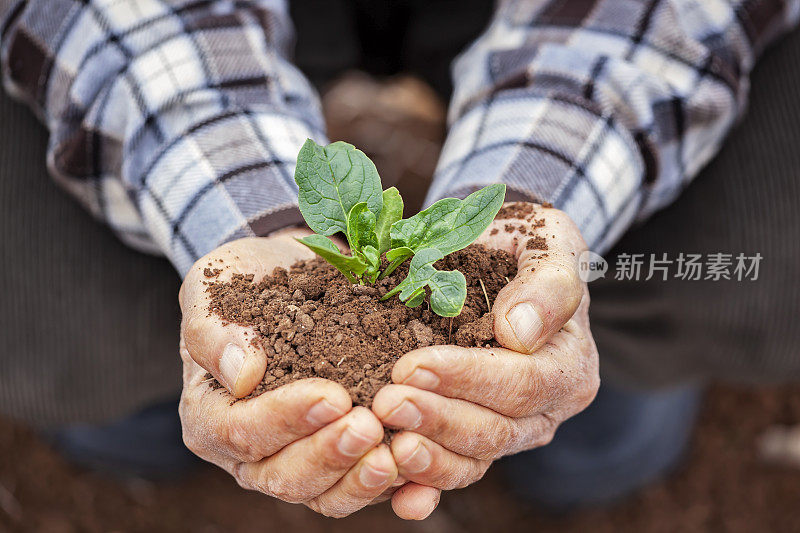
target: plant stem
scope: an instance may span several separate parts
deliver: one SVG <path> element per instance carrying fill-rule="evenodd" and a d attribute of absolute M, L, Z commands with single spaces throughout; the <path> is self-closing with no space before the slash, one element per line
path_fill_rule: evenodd
<path fill-rule="evenodd" d="M 450 317 L 449 325 L 448 338 L 448 344 L 452 343 L 451 342 L 451 338 L 453 321 L 453 317 Z"/>
<path fill-rule="evenodd" d="M 402 257 L 394 260 L 381 274 L 378 279 L 382 279 L 391 274 L 398 266 L 404 262 L 407 257 Z"/>
<path fill-rule="evenodd" d="M 489 313 L 490 311 L 491 313 L 491 306 L 489 298 L 483 281 L 482 278 L 478 278 L 485 297 Z"/>
<path fill-rule="evenodd" d="M 390 298 L 401 291 L 402 289 L 398 286 L 397 286 L 385 294 L 380 300 L 380 301 L 384 301 Z"/>

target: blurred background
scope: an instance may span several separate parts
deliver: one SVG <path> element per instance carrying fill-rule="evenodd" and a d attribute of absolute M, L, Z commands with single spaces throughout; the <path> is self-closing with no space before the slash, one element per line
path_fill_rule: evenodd
<path fill-rule="evenodd" d="M 402 531 L 440 532 L 475 531 L 603 532 L 742 531 L 800 532 L 800 385 L 750 387 L 718 384 L 709 389 L 687 459 L 675 473 L 632 497 L 609 506 L 553 516 L 522 504 L 509 493 L 491 468 L 483 481 L 466 489 L 445 493 L 437 510 L 424 523 L 406 523 L 396 518 L 387 504 L 378 505 L 341 520 L 326 519 L 300 506 L 288 504 L 240 489 L 229 475 L 207 464 L 183 481 L 163 483 L 105 477 L 67 464 L 43 440 L 23 425 L 0 417 L 0 532 L 223 531 L 227 532 Z M 412 50 L 402 72 L 390 61 L 360 62 L 357 50 L 340 41 L 327 58 L 304 49 L 301 39 L 296 61 L 321 89 L 331 140 L 346 140 L 363 149 L 376 162 L 386 186 L 398 183 L 411 213 L 420 206 L 444 138 L 448 77 L 422 76 L 415 72 L 441 66 L 453 51 L 437 56 L 423 49 Z M 37 195 L 63 195 L 64 209 L 81 210 L 49 181 L 44 170 L 46 134 L 26 109 L 0 96 L 0 122 L 27 123 L 22 129 L 3 129 L 2 151 L 31 151 L 30 157 L 42 166 L 30 170 Z M 754 75 L 752 107 L 761 109 L 775 94 L 798 91 L 781 82 L 781 70 L 787 61 L 800 62 L 800 38 L 796 34 L 765 57 Z M 736 165 L 735 154 L 747 150 L 743 130 L 769 131 L 771 121 L 800 119 L 798 104 L 747 117 L 711 167 Z M 40 237 L 58 232 L 57 215 L 37 227 L 5 230 L 3 239 Z M 464 31 L 458 47 L 469 41 L 481 28 L 457 24 L 457 9 L 448 22 Z M 18 330 L 4 323 L 0 329 L 5 347 Z M 178 282 L 151 288 L 173 299 Z M 171 267 L 161 260 L 146 258 L 148 268 L 167 272 Z M 98 246 L 121 246 L 110 234 L 96 237 Z M 0 210 L 19 209 L 11 197 L 3 197 Z M 86 257 L 70 259 L 92 277 Z M 361 26 L 362 42 L 370 43 L 369 22 Z M 174 338 L 164 340 L 166 347 L 177 346 L 177 326 Z M 146 369 L 131 381 L 147 382 Z M 300 35 L 320 30 L 300 25 Z M 87 227 L 96 225 L 83 213 Z M 334 28 L 337 23 L 326 19 L 321 21 Z M 12 308 L 17 304 L 6 301 L 0 304 Z M 57 283 L 36 278 L 35 283 Z"/>
<path fill-rule="evenodd" d="M 772 441 L 783 426 L 800 423 L 800 387 L 757 388 L 715 387 L 710 391 L 686 462 L 673 475 L 625 501 L 600 509 L 591 509 L 555 517 L 524 506 L 508 493 L 491 468 L 483 480 L 468 488 L 445 493 L 437 510 L 425 521 L 417 523 L 405 522 L 395 517 L 388 503 L 370 507 L 342 520 L 327 519 L 299 505 L 286 504 L 259 494 L 243 491 L 228 474 L 208 464 L 183 482 L 156 484 L 142 480 L 117 481 L 71 467 L 24 427 L 0 418 L 0 531 L 85 532 L 224 532 L 279 531 L 287 533 L 380 531 L 386 533 L 405 531 L 445 533 L 465 531 L 610 532 L 683 532 L 690 531 L 767 532 L 800 532 L 800 509 L 796 500 L 800 483 L 800 434 L 794 434 L 794 454 L 785 451 L 776 458 L 764 449 L 763 440 Z"/>

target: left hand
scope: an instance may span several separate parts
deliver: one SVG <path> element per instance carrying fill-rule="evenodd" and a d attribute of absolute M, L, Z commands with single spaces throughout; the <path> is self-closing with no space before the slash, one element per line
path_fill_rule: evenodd
<path fill-rule="evenodd" d="M 411 482 L 391 498 L 396 513 L 403 518 L 420 518 L 418 509 L 433 509 L 437 495 L 429 491 L 462 488 L 480 479 L 494 459 L 548 444 L 561 423 L 584 409 L 592 402 L 599 386 L 598 355 L 589 327 L 589 296 L 587 286 L 578 276 L 578 255 L 587 248 L 576 226 L 564 212 L 536 206 L 533 215 L 520 219 L 495 220 L 477 242 L 512 253 L 518 260 L 518 275 L 500 291 L 493 305 L 495 338 L 504 348 L 464 348 L 456 346 L 432 346 L 409 352 L 394 365 L 391 384 L 378 391 L 371 408 L 386 426 L 405 430 L 395 436 L 390 446 L 401 477 Z M 545 237 L 547 250 L 527 249 L 528 241 L 536 237 Z M 544 227 L 535 228 L 533 221 L 545 219 Z M 508 223 L 517 228 L 512 234 L 504 230 Z"/>

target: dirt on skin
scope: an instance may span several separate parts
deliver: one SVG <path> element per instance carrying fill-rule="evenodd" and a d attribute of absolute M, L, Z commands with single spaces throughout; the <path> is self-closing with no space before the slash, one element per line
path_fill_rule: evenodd
<path fill-rule="evenodd" d="M 218 315 L 226 322 L 249 327 L 256 333 L 251 342 L 262 347 L 268 355 L 268 366 L 263 380 L 249 398 L 297 380 L 312 377 L 329 379 L 343 385 L 356 405 L 370 406 L 377 391 L 391 381 L 391 371 L 396 360 L 409 351 L 431 345 L 454 344 L 466 347 L 496 347 L 490 306 L 499 292 L 516 274 L 516 259 L 507 252 L 473 244 L 436 262 L 435 267 L 440 270 L 460 270 L 467 279 L 467 297 L 461 315 L 451 318 L 440 317 L 431 311 L 427 302 L 410 309 L 395 296 L 383 302 L 379 299 L 404 279 L 408 271 L 408 261 L 389 276 L 373 285 L 352 284 L 335 268 L 323 260 L 315 259 L 298 262 L 288 270 L 278 269 L 257 283 L 252 275 L 235 275 L 231 281 L 209 281 L 207 290 L 211 300 L 209 312 Z M 207 277 L 216 277 L 218 272 L 208 270 Z M 219 387 L 213 380 L 210 386 Z"/>

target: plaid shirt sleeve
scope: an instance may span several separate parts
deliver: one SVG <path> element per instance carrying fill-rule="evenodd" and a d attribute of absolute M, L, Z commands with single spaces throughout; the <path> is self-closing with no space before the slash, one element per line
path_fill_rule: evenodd
<path fill-rule="evenodd" d="M 723 139 L 745 107 L 751 68 L 760 51 L 770 42 L 797 23 L 800 7 L 798 0 L 522 0 L 501 2 L 489 29 L 454 63 L 455 92 L 450 111 L 450 130 L 427 202 L 446 196 L 462 196 L 489 183 L 506 182 L 510 198 L 547 201 L 569 214 L 579 227 L 591 249 L 606 252 L 634 221 L 643 219 L 671 202 L 717 151 Z"/>
<path fill-rule="evenodd" d="M 300 73 L 286 59 L 293 35 L 284 0 L 198 2 L 191 0 L 0 0 L 3 75 L 6 89 L 31 105 L 49 129 L 48 168 L 54 178 L 129 244 L 143 250 L 167 255 L 183 275 L 196 259 L 225 241 L 249 235 L 260 235 L 300 221 L 293 175 L 296 154 L 307 136 L 324 143 L 324 127 L 317 95 Z"/>

